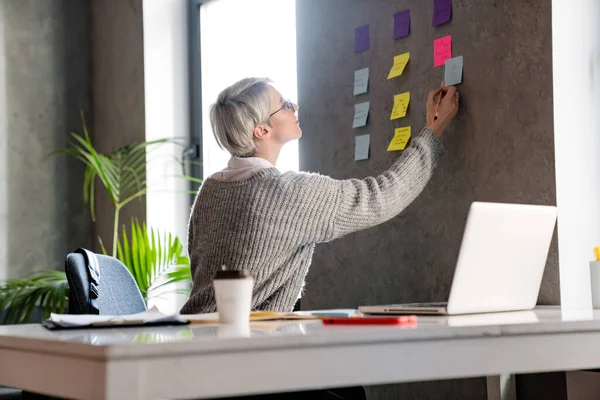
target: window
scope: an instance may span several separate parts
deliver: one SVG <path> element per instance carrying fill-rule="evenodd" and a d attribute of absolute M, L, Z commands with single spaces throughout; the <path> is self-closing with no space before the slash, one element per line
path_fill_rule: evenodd
<path fill-rule="evenodd" d="M 199 34 L 200 39 L 197 43 L 199 52 L 199 61 L 191 66 L 202 72 L 196 85 L 196 95 L 201 99 L 194 110 L 201 109 L 202 115 L 195 127 L 201 134 L 203 170 L 201 174 L 205 178 L 226 167 L 230 155 L 219 148 L 213 136 L 209 118 L 209 106 L 213 104 L 221 90 L 244 77 L 267 77 L 274 81 L 274 85 L 284 96 L 297 103 L 296 37 L 295 0 L 212 0 L 204 2 L 194 11 L 198 13 L 199 29 L 193 30 L 192 34 Z M 276 167 L 282 172 L 298 169 L 298 142 L 294 141 L 285 145 L 281 153 Z M 192 74 L 199 73 L 195 69 Z"/>

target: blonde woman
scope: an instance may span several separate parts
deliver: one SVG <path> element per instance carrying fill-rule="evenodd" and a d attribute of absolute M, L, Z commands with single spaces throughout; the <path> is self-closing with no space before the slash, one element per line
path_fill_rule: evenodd
<path fill-rule="evenodd" d="M 212 279 L 220 266 L 226 265 L 229 269 L 251 269 L 255 282 L 252 303 L 253 309 L 280 311 L 291 311 L 300 297 L 316 243 L 329 241 L 388 221 L 407 207 L 420 193 L 430 179 L 443 152 L 440 136 L 459 110 L 459 95 L 454 87 L 444 87 L 430 92 L 427 102 L 427 120 L 425 126 L 390 168 L 379 176 L 362 179 L 337 180 L 314 173 L 280 173 L 275 167 L 281 148 L 288 142 L 300 138 L 302 133 L 296 114 L 298 106 L 283 98 L 267 79 L 246 78 L 221 91 L 209 114 L 217 143 L 232 156 L 226 168 L 206 179 L 196 197 L 189 222 L 188 244 L 193 280 L 191 296 L 182 309 L 181 313 L 201 313 L 217 311 Z"/>

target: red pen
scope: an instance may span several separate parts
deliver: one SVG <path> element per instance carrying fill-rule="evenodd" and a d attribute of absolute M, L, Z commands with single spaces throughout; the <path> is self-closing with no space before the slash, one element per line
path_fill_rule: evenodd
<path fill-rule="evenodd" d="M 322 322 L 325 324 L 354 325 L 364 325 L 362 324 L 371 325 L 417 325 L 417 317 L 414 315 L 405 315 L 407 316 L 391 317 L 334 317 L 322 318 Z"/>

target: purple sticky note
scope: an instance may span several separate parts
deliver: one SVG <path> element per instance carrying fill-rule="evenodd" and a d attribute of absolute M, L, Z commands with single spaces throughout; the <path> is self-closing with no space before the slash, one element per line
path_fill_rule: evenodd
<path fill-rule="evenodd" d="M 452 0 L 434 0 L 433 26 L 438 26 L 446 23 L 451 20 L 452 12 Z"/>
<path fill-rule="evenodd" d="M 394 14 L 394 31 L 393 38 L 396 39 L 402 38 L 408 36 L 410 32 L 410 10 L 404 10 L 406 11 L 399 12 Z"/>
<path fill-rule="evenodd" d="M 361 27 L 356 28 L 355 33 L 355 53 L 364 52 L 370 48 L 369 25 L 366 25 Z"/>

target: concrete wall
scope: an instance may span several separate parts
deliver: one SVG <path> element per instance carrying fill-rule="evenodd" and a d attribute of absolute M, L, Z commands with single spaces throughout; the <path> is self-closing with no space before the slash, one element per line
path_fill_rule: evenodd
<path fill-rule="evenodd" d="M 113 226 L 113 207 L 101 185 L 97 185 L 97 222 L 93 224 L 82 198 L 83 164 L 73 159 L 58 156 L 42 161 L 49 152 L 66 145 L 70 132 L 83 132 L 79 111 L 84 111 L 94 145 L 103 153 L 136 141 L 145 141 L 143 29 L 142 1 L 82 0 L 3 0 L 0 4 L 0 125 L 0 278 L 22 276 L 33 270 L 62 267 L 66 253 L 80 246 L 91 247 L 99 251 L 97 236 L 101 236 L 110 252 Z M 146 206 L 145 198 L 126 206 L 120 220 L 127 223 L 133 217 L 145 220 Z"/>
<path fill-rule="evenodd" d="M 104 153 L 135 142 L 145 141 L 144 73 L 144 54 L 142 0 L 95 0 L 91 2 L 92 30 L 91 42 L 93 65 L 92 69 L 93 83 L 93 121 L 92 128 L 95 142 L 98 149 Z M 97 211 L 98 219 L 94 227 L 95 236 L 100 236 L 111 254 L 114 209 L 104 189 L 98 185 L 96 192 L 98 196 Z M 144 222 L 146 213 L 146 202 L 143 198 L 126 206 L 121 213 L 120 223 L 129 226 L 131 218 L 137 218 Z"/>
<path fill-rule="evenodd" d="M 81 132 L 80 110 L 90 114 L 91 63 L 90 52 L 90 11 L 88 2 L 77 0 L 2 0 L 0 4 L 0 278 L 20 277 L 34 270 L 62 267 L 66 253 L 80 246 L 89 246 L 92 238 L 90 218 L 82 203 L 82 189 L 83 167 L 80 162 L 64 157 L 54 157 L 44 161 L 45 155 L 65 145 L 71 131 Z"/>

